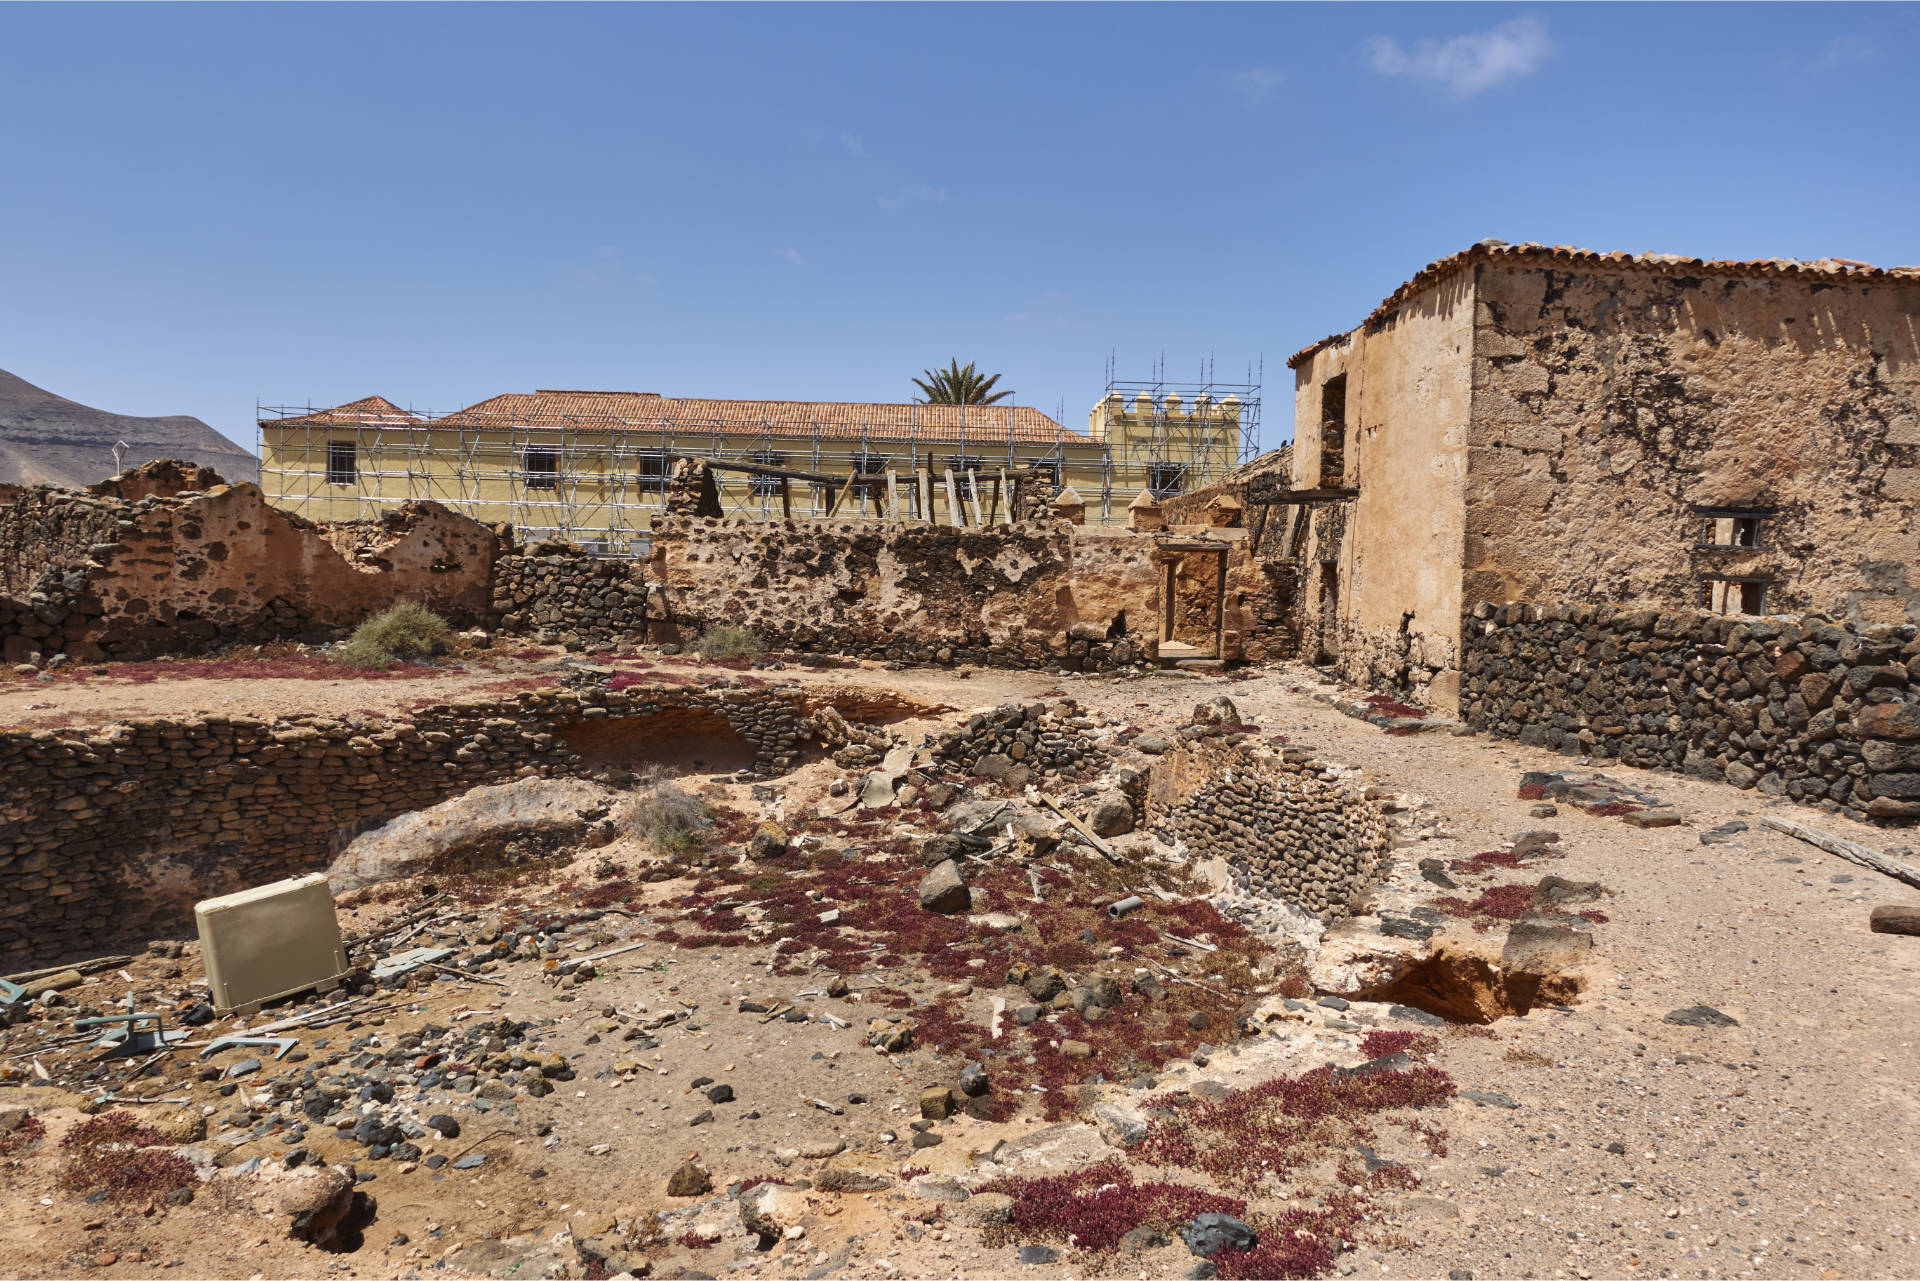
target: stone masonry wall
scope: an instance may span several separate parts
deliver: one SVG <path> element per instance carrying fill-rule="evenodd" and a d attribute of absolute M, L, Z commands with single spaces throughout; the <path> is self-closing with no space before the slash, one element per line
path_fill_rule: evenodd
<path fill-rule="evenodd" d="M 756 773 L 775 774 L 795 765 L 808 714 L 798 687 L 727 684 L 705 687 L 650 685 L 617 690 L 535 691 L 500 700 L 428 706 L 407 718 L 338 720 L 315 716 L 270 721 L 232 715 L 142 720 L 97 730 L 21 730 L 0 734 L 0 957 L 44 964 L 87 949 L 101 950 L 191 928 L 194 901 L 322 868 L 352 837 L 399 814 L 431 805 L 479 785 L 525 776 L 588 775 L 607 767 L 582 760 L 566 743 L 568 727 L 594 721 L 631 721 L 641 735 L 648 717 L 669 709 L 696 708 L 719 714 L 754 748 Z"/>
<path fill-rule="evenodd" d="M 978 529 L 871 521 L 739 521 L 665 516 L 654 523 L 649 637 L 693 639 L 708 626 L 724 624 L 749 628 L 773 649 L 822 651 L 880 659 L 1022 668 L 1104 669 L 1141 661 L 1149 651 L 1139 635 L 1108 637 L 1108 610 L 1097 620 L 1084 619 L 1075 608 L 1073 528 L 1059 521 Z M 1136 603 L 1133 617 L 1152 617 L 1153 575 L 1139 578 L 1147 598 Z M 1146 566 L 1152 542 L 1140 538 L 1137 559 Z"/>
<path fill-rule="evenodd" d="M 1197 859 L 1222 858 L 1229 864 L 1236 887 L 1246 893 L 1281 899 L 1329 921 L 1346 915 L 1355 896 L 1377 881 L 1391 845 L 1387 818 L 1381 808 L 1304 748 L 1288 747 L 1277 752 L 1263 745 L 1202 741 L 1183 746 L 1154 764 L 1148 799 L 1148 820 L 1185 843 Z"/>
<path fill-rule="evenodd" d="M 594 556 L 571 544 L 546 542 L 498 557 L 494 563 L 490 624 L 498 632 L 542 638 L 574 649 L 601 644 L 637 643 L 645 638 L 647 588 L 640 563 Z"/>
<path fill-rule="evenodd" d="M 1482 604 L 1462 619 L 1465 647 L 1460 716 L 1468 725 L 1500 737 L 1654 769 L 1676 770 L 1870 820 L 1920 818 L 1920 631 L 1913 624 L 1858 626 L 1809 617 L 1799 621 L 1624 609 L 1609 605 Z"/>
<path fill-rule="evenodd" d="M 408 503 L 375 521 L 321 527 L 270 506 L 251 484 L 178 491 L 121 477 L 84 492 L 39 485 L 20 492 L 0 508 L 0 652 L 10 664 L 63 653 L 80 662 L 197 652 L 225 645 L 283 638 L 329 639 L 400 599 L 413 599 L 462 626 L 478 620 L 486 608 L 497 538 L 489 529 L 432 502 Z"/>

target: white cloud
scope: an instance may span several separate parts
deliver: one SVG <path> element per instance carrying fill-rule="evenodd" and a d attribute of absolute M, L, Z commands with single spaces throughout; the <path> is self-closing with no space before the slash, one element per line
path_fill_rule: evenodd
<path fill-rule="evenodd" d="M 1442 84 L 1454 97 L 1463 99 L 1510 80 L 1536 72 L 1556 50 L 1543 22 L 1532 16 L 1520 16 L 1486 30 L 1439 41 L 1425 38 L 1415 41 L 1410 51 L 1388 36 L 1375 36 L 1366 43 L 1366 54 L 1371 67 L 1378 73 Z"/>
<path fill-rule="evenodd" d="M 1814 64 L 1814 71 L 1825 72 L 1848 66 L 1869 62 L 1875 58 L 1878 52 L 1877 46 L 1864 36 L 1850 34 L 1838 36 L 1831 40 Z"/>
<path fill-rule="evenodd" d="M 1248 106 L 1255 106 L 1267 100 L 1283 85 L 1287 77 L 1283 71 L 1271 68 L 1253 68 L 1233 73 L 1229 81 L 1232 88 Z"/>
<path fill-rule="evenodd" d="M 881 208 L 891 210 L 902 208 L 910 204 L 946 202 L 948 192 L 944 187 L 922 184 L 909 184 L 902 187 L 896 192 L 878 197 L 877 201 Z"/>
<path fill-rule="evenodd" d="M 845 149 L 852 154 L 863 158 L 866 154 L 863 141 L 859 136 L 848 133 L 843 133 L 840 138 L 840 142 Z"/>
<path fill-rule="evenodd" d="M 780 251 L 780 256 L 786 261 L 796 267 L 803 267 L 807 264 L 804 256 L 795 248 L 789 247 Z"/>

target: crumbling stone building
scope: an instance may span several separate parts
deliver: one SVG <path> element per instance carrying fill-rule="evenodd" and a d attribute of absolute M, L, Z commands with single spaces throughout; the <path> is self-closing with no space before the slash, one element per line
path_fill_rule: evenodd
<path fill-rule="evenodd" d="M 1289 359 L 1297 379 L 1293 488 L 1322 494 L 1301 537 L 1297 610 L 1305 658 L 1335 661 L 1350 678 L 1457 708 L 1465 631 L 1476 607 L 1517 601 L 1594 603 L 1742 615 L 1815 613 L 1862 627 L 1920 621 L 1914 500 L 1920 497 L 1920 267 L 1877 268 L 1848 260 L 1713 261 L 1486 241 L 1431 264 L 1396 290 L 1355 329 L 1316 342 Z"/>

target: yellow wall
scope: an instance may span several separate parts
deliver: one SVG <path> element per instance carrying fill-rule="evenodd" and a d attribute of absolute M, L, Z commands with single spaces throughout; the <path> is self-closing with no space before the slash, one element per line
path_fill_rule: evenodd
<path fill-rule="evenodd" d="M 549 433 L 530 430 L 331 426 L 262 422 L 262 485 L 271 502 L 319 522 L 368 518 L 411 498 L 433 499 L 486 523 L 511 523 L 525 530 L 557 529 L 578 540 L 621 537 L 648 529 L 664 495 L 640 482 L 641 455 L 660 448 L 658 438 L 579 430 Z M 868 449 L 895 471 L 904 506 L 913 468 L 924 472 L 930 455 L 936 476 L 934 517 L 949 520 L 941 471 L 956 454 L 979 459 L 983 517 L 998 468 L 1059 461 L 1066 483 L 1087 499 L 1089 522 L 1124 522 L 1126 505 L 1146 482 L 1148 458 L 1197 463 L 1223 458 L 1225 468 L 1237 463 L 1238 415 L 1234 406 L 1188 407 L 1183 425 L 1153 449 L 1150 424 L 1126 412 L 1109 413 L 1105 402 L 1094 412 L 1105 417 L 1095 444 L 989 443 L 869 440 Z M 845 477 L 852 469 L 861 442 L 768 436 L 764 448 L 784 456 L 785 468 Z M 752 476 L 720 472 L 723 505 L 730 514 L 781 516 L 777 481 L 766 494 L 755 492 Z M 671 441 L 673 452 L 750 462 L 760 438 L 702 437 Z M 561 449 L 560 472 L 555 488 L 529 488 L 522 453 L 528 447 Z M 327 483 L 328 445 L 347 440 L 357 445 L 354 483 Z M 804 482 L 791 483 L 794 515 L 824 514 L 826 497 Z M 836 512 L 884 515 L 883 471 L 876 494 Z M 1192 465 L 1185 486 L 1204 484 Z M 1113 459 L 1107 459 L 1109 433 L 1115 442 Z"/>

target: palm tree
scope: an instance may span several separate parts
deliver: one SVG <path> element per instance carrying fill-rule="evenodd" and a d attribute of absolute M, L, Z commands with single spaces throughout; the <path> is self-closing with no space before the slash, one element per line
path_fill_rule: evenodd
<path fill-rule="evenodd" d="M 1011 390 L 989 394 L 1001 375 L 983 376 L 976 371 L 974 361 L 961 368 L 954 358 L 947 370 L 932 369 L 923 371 L 927 377 L 912 379 L 924 394 L 922 403 L 961 405 L 993 404 L 1013 394 Z"/>

